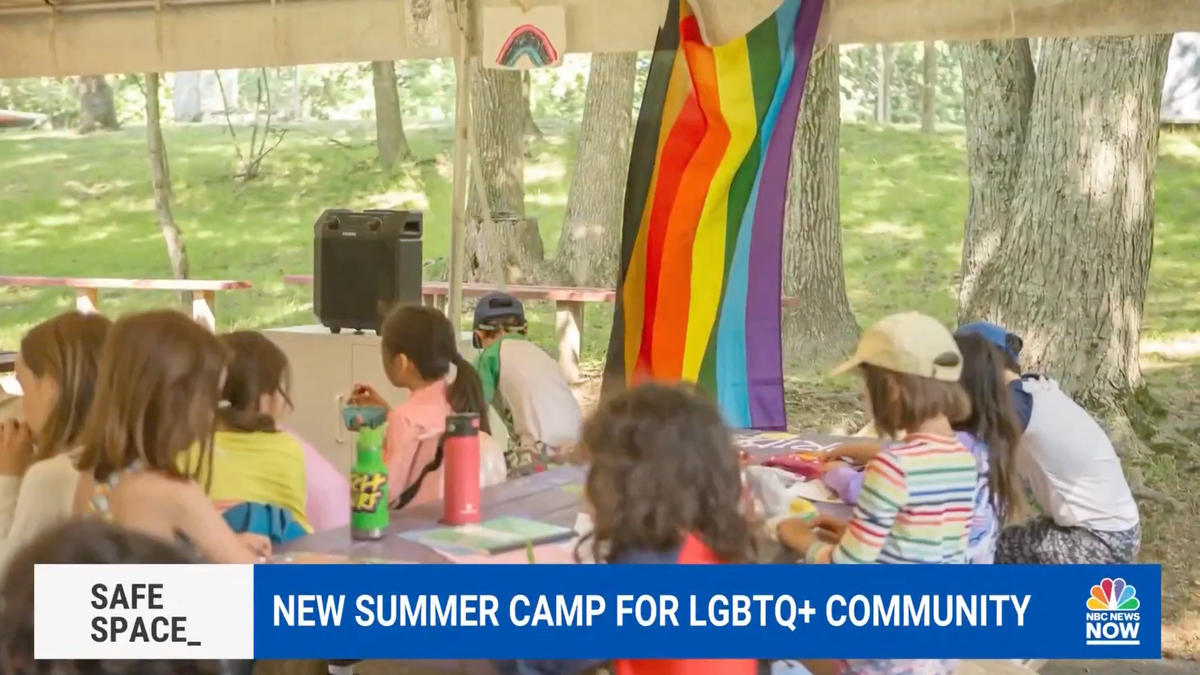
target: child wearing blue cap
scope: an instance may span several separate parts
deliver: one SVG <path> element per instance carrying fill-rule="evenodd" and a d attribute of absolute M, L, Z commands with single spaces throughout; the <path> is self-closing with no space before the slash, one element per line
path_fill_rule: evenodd
<path fill-rule="evenodd" d="M 995 323 L 975 322 L 960 327 L 958 334 L 979 334 L 1005 357 L 1005 376 L 1023 432 L 1017 465 L 1043 515 L 1003 529 L 999 535 L 996 563 L 1025 564 L 1115 564 L 1135 562 L 1140 546 L 1140 521 L 1137 507 L 1112 442 L 1093 417 L 1059 388 L 1058 383 L 1044 375 L 1020 374 L 1019 357 L 1024 341 Z"/>
<path fill-rule="evenodd" d="M 473 327 L 475 348 L 481 349 L 476 366 L 483 384 L 485 398 L 500 410 L 511 428 L 508 458 L 510 475 L 527 475 L 562 462 L 565 452 L 578 441 L 582 420 L 580 406 L 554 359 L 527 338 L 527 324 L 522 303 L 510 294 L 495 292 L 481 298 L 475 309 Z"/>

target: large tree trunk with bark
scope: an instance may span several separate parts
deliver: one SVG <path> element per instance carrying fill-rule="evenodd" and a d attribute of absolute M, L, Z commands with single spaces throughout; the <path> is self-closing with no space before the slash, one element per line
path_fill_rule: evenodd
<path fill-rule="evenodd" d="M 561 278 L 573 286 L 615 286 L 620 246 L 620 237 L 632 126 L 632 101 L 637 65 L 637 53 L 592 54 L 584 112 L 579 132 L 576 159 L 555 263 Z"/>
<path fill-rule="evenodd" d="M 107 82 L 106 77 L 102 75 L 79 77 L 76 83 L 76 90 L 80 107 L 80 122 L 78 130 L 80 134 L 86 134 L 98 129 L 115 130 L 120 127 L 116 115 L 113 90 Z"/>
<path fill-rule="evenodd" d="M 848 301 L 844 276 L 839 204 L 840 196 L 839 181 L 840 115 L 839 52 L 836 47 L 828 47 L 813 60 L 809 71 L 800 123 L 793 145 L 785 219 L 784 272 L 784 295 L 797 298 L 799 305 L 785 310 L 783 330 L 785 354 L 789 364 L 807 370 L 821 369 L 852 351 L 858 338 L 858 327 Z"/>
<path fill-rule="evenodd" d="M 403 127 L 397 84 L 395 65 L 394 61 L 375 61 L 371 63 L 377 137 L 377 156 L 380 166 L 388 170 L 393 168 L 397 160 L 407 157 L 410 151 L 407 139 Z"/>
<path fill-rule="evenodd" d="M 189 275 L 189 263 L 183 235 L 172 214 L 172 192 L 168 158 L 161 128 L 161 118 L 159 96 L 159 73 L 146 73 L 145 78 L 147 143 L 151 171 L 153 196 L 156 217 L 166 245 L 174 279 L 186 279 Z M 184 302 L 191 302 L 185 293 Z"/>
<path fill-rule="evenodd" d="M 922 132 L 928 135 L 936 133 L 937 113 L 936 99 L 938 74 L 938 50 L 936 42 L 926 41 L 923 45 L 922 78 L 922 103 L 921 126 Z"/>
<path fill-rule="evenodd" d="M 1044 42 L 1010 225 L 994 255 L 984 264 L 965 316 L 994 319 L 1025 337 L 1024 366 L 1050 373 L 1076 398 L 1100 415 L 1119 450 L 1130 462 L 1130 481 L 1139 494 L 1147 496 L 1138 466 L 1147 451 L 1138 434 L 1147 418 L 1135 395 L 1142 385 L 1139 357 L 1140 328 L 1151 259 L 1154 218 L 1154 175 L 1157 161 L 1160 100 L 1171 36 L 1149 36 L 1129 38 L 1055 39 Z"/>
<path fill-rule="evenodd" d="M 482 230 L 482 212 L 474 184 L 469 189 L 466 247 L 467 254 L 466 271 L 468 280 L 496 282 L 497 256 L 509 282 L 526 284 L 537 283 L 544 256 L 536 221 L 526 218 L 524 199 L 525 108 L 521 72 L 482 68 L 476 62 L 471 84 L 471 104 L 477 155 L 471 159 L 480 163 L 485 182 L 488 201 L 494 223 L 492 237 Z"/>
<path fill-rule="evenodd" d="M 985 41 L 961 44 L 958 49 L 962 65 L 966 124 L 968 172 L 970 181 L 968 213 L 965 225 L 958 300 L 961 319 L 973 304 L 973 298 L 981 268 L 997 252 L 1002 237 L 1012 221 L 1017 195 L 1017 183 L 1027 142 L 1030 111 L 1034 92 L 1035 77 L 1028 39 L 1007 41 Z"/>

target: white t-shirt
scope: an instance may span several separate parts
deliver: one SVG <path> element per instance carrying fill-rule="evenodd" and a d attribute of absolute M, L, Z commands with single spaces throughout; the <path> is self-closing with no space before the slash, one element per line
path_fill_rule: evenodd
<path fill-rule="evenodd" d="M 1046 378 L 1027 378 L 1021 382 L 1023 390 L 1031 395 L 1033 403 L 1030 423 L 1023 436 L 1017 459 L 1019 472 L 1029 482 L 1034 497 L 1047 516 L 1060 526 L 1069 527 L 1076 526 L 1104 532 L 1128 531 L 1139 524 L 1138 509 L 1122 469 L 1121 463 L 1108 436 L 1091 415 L 1061 390 L 1056 381 Z"/>
<path fill-rule="evenodd" d="M 485 393 L 498 392 L 510 414 L 517 439 L 522 447 L 533 448 L 538 442 L 558 448 L 573 446 L 578 440 L 582 422 L 580 406 L 554 359 L 535 344 L 520 336 L 510 335 L 491 345 L 480 354 L 479 364 L 480 376 L 484 381 Z"/>

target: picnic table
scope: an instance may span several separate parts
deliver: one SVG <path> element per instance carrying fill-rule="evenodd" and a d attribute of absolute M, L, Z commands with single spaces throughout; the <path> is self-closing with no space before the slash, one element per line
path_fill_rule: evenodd
<path fill-rule="evenodd" d="M 506 516 L 521 516 L 565 527 L 573 527 L 581 507 L 582 487 L 587 469 L 577 466 L 565 466 L 486 488 L 482 495 L 482 509 L 487 519 Z M 376 558 L 414 563 L 446 563 L 452 561 L 441 553 L 396 535 L 434 527 L 441 516 L 441 502 L 433 502 L 410 507 L 398 512 L 393 512 L 387 535 L 380 541 L 356 541 L 351 539 L 347 527 L 307 536 L 280 548 L 280 552 L 329 554 Z M 748 431 L 736 433 L 736 443 L 758 461 L 783 453 L 807 451 L 820 452 L 836 447 L 849 439 L 822 435 L 800 435 L 783 432 L 763 432 Z"/>
<path fill-rule="evenodd" d="M 500 484 L 483 490 L 482 506 L 485 517 L 521 516 L 571 528 L 581 508 L 582 485 L 586 472 L 584 467 L 568 466 Z M 429 548 L 397 536 L 401 533 L 434 527 L 441 514 L 441 504 L 434 502 L 408 508 L 401 512 L 393 512 L 388 532 L 384 539 L 376 542 L 361 542 L 350 539 L 347 528 L 314 534 L 280 547 L 280 552 L 306 552 L 381 558 L 412 563 L 445 563 L 454 561 Z M 735 433 L 736 444 L 758 462 L 780 454 L 795 452 L 824 452 L 845 443 L 862 439 L 824 435 L 744 431 Z M 414 661 L 401 662 L 403 675 L 496 675 L 489 662 L 461 660 Z M 956 675 L 1034 675 L 1046 661 L 979 660 L 962 662 Z M 352 675 L 355 671 L 354 663 L 330 662 L 327 666 L 328 675 Z M 289 667 L 281 675 L 313 675 L 324 672 L 326 668 L 308 669 Z M 374 675 L 379 670 L 367 667 L 362 675 Z M 269 662 L 262 662 L 267 667 L 276 675 Z M 388 667 L 388 673 L 396 672 L 396 668 Z"/>
<path fill-rule="evenodd" d="M 250 281 L 229 280 L 89 278 L 22 276 L 0 276 L 0 287 L 60 287 L 74 289 L 76 296 L 76 310 L 86 313 L 99 311 L 99 289 L 171 291 L 190 293 L 192 300 L 192 315 L 196 321 L 214 331 L 216 326 L 215 310 L 216 306 L 216 293 L 220 291 L 252 288 Z"/>
<path fill-rule="evenodd" d="M 565 527 L 573 527 L 582 505 L 582 485 L 586 475 L 586 467 L 566 466 L 485 488 L 482 494 L 482 509 L 485 519 L 509 516 L 520 516 Z M 382 559 L 408 563 L 445 564 L 455 561 L 435 550 L 397 535 L 435 527 L 441 515 L 441 502 L 432 502 L 409 507 L 392 513 L 388 531 L 380 541 L 356 541 L 351 538 L 347 527 L 313 534 L 278 547 L 280 553 L 307 553 Z M 737 445 L 759 461 L 782 453 L 808 451 L 819 452 L 835 447 L 849 439 L 823 435 L 800 435 L 783 432 L 744 431 L 735 433 Z M 440 675 L 496 675 L 487 661 L 404 661 L 405 673 L 436 673 Z M 348 675 L 353 672 L 353 664 L 338 662 L 328 664 L 329 675 Z"/>

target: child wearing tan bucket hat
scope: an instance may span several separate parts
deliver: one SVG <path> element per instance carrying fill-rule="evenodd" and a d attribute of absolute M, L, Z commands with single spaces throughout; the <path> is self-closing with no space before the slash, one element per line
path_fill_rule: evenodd
<path fill-rule="evenodd" d="M 784 542 L 804 552 L 811 562 L 860 563 L 963 563 L 976 483 L 976 464 L 970 452 L 957 441 L 951 423 L 970 415 L 969 399 L 958 381 L 962 371 L 962 356 L 950 331 L 933 318 L 915 311 L 888 316 L 865 331 L 853 357 L 833 370 L 834 376 L 858 369 L 865 383 L 865 403 L 881 432 L 901 440 L 888 446 L 866 465 L 856 515 L 859 527 L 849 527 L 837 545 L 821 544 L 813 532 L 798 532 L 796 522 L 786 521 L 780 532 Z M 819 524 L 832 524 L 835 531 L 843 529 L 824 517 Z"/>
<path fill-rule="evenodd" d="M 850 523 L 822 515 L 809 522 L 797 519 L 783 521 L 778 528 L 779 540 L 813 563 L 964 564 L 977 480 L 976 459 L 956 438 L 951 423 L 969 416 L 970 402 L 959 382 L 964 360 L 950 331 L 933 318 L 915 311 L 888 316 L 865 331 L 853 356 L 832 371 L 836 375 L 859 369 L 865 385 L 865 402 L 880 432 L 900 441 L 888 445 L 867 463 L 855 510 Z M 937 660 L 896 662 L 888 660 L 852 660 L 836 665 L 839 672 L 857 675 L 881 675 L 915 671 L 928 675 L 948 675 L 956 669 L 956 660 Z M 831 533 L 838 543 L 824 543 L 817 534 L 818 529 Z"/>

